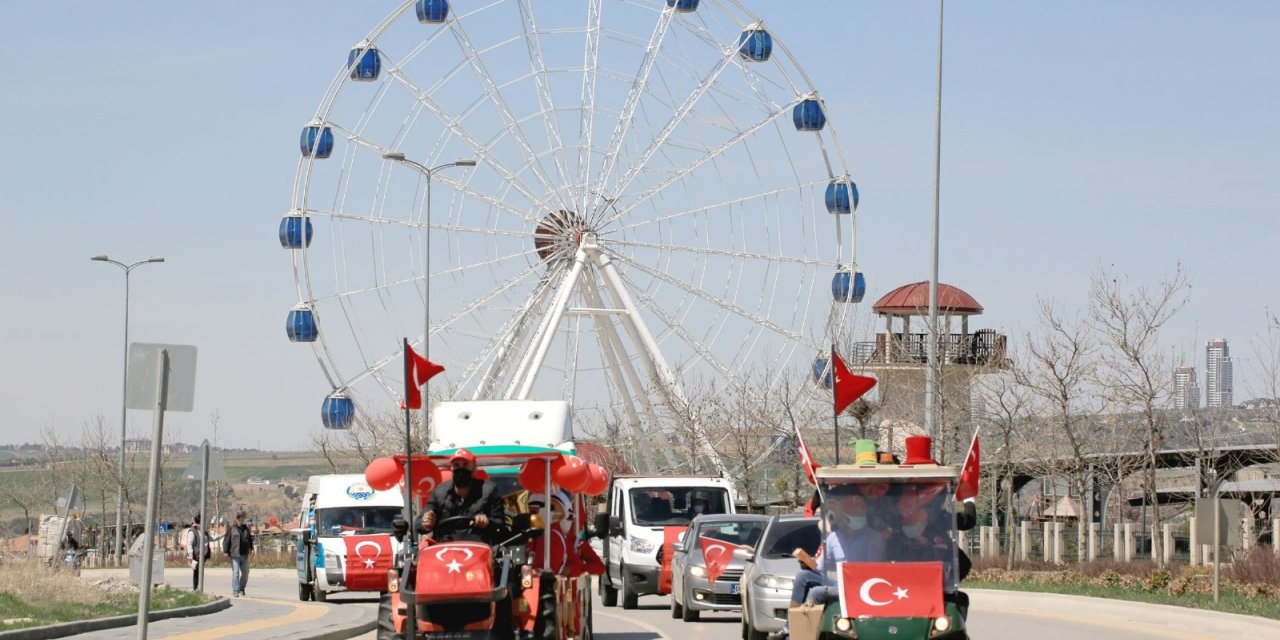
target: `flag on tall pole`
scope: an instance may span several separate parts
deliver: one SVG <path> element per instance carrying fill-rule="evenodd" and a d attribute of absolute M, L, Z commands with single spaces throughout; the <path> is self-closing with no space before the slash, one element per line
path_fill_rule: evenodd
<path fill-rule="evenodd" d="M 850 372 L 843 361 L 839 356 L 833 341 L 831 352 L 831 359 L 833 402 L 833 426 L 835 438 L 835 464 L 840 464 L 840 440 L 838 424 L 838 416 L 851 404 L 870 390 L 876 385 L 877 380 L 871 377 L 855 375 Z"/>
<path fill-rule="evenodd" d="M 404 373 L 405 385 L 404 397 L 406 410 L 420 409 L 423 405 L 421 387 L 426 384 L 429 379 L 444 371 L 444 367 L 434 363 L 417 353 L 405 338 L 404 342 L 405 358 L 405 369 Z"/>
<path fill-rule="evenodd" d="M 973 436 L 956 489 L 956 499 L 962 501 L 976 497 L 979 491 L 980 453 L 978 430 L 976 427 Z"/>

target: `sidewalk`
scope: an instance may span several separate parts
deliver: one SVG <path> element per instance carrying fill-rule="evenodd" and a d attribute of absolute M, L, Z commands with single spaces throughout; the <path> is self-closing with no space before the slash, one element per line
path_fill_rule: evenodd
<path fill-rule="evenodd" d="M 376 606 L 365 601 L 342 601 L 327 603 L 301 602 L 296 599 L 296 584 L 293 570 L 271 569 L 252 570 L 247 591 L 250 595 L 231 599 L 231 607 L 219 612 L 202 616 L 150 622 L 148 626 L 148 638 L 176 640 L 255 640 L 267 637 L 294 640 L 339 640 L 355 636 L 373 629 Z M 75 638 L 106 640 L 136 640 L 139 631 L 136 625 L 98 631 L 71 636 Z M 206 574 L 206 592 L 229 596 L 230 569 L 211 569 Z M 182 568 L 165 572 L 166 582 L 180 588 L 189 588 L 190 571 Z M 124 570 L 101 570 L 104 575 L 124 575 Z"/>
<path fill-rule="evenodd" d="M 1257 617 L 1173 606 L 1055 594 L 974 589 L 965 591 L 971 595 L 971 614 L 985 612 L 1007 614 L 1036 618 L 1049 622 L 1080 622 L 1138 633 L 1157 633 L 1165 637 L 1186 639 L 1215 638 L 1280 638 L 1280 621 Z"/>

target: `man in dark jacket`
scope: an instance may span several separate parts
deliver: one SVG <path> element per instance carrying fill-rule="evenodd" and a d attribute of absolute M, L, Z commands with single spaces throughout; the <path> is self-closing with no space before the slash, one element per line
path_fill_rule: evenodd
<path fill-rule="evenodd" d="M 245 511 L 236 512 L 234 523 L 227 526 L 223 539 L 223 549 L 231 559 L 233 596 L 245 595 L 245 590 L 249 573 L 249 562 L 254 550 L 254 537 L 245 522 L 246 515 Z"/>
<path fill-rule="evenodd" d="M 476 458 L 468 449 L 458 449 L 451 458 L 452 479 L 443 483 L 434 491 L 426 503 L 421 522 L 424 529 L 434 531 L 438 523 L 448 518 L 460 516 L 471 516 L 470 526 L 485 542 L 492 544 L 499 541 L 505 527 L 504 507 L 500 496 L 496 495 L 494 484 L 475 478 Z"/>

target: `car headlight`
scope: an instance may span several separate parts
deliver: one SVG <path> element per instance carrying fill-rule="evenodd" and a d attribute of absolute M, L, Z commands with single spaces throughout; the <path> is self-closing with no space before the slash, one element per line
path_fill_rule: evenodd
<path fill-rule="evenodd" d="M 632 552 L 644 554 L 653 552 L 655 548 L 655 544 L 648 540 L 637 537 L 632 537 L 630 543 L 630 549 Z"/>
<path fill-rule="evenodd" d="M 693 577 L 702 578 L 706 577 L 707 573 L 705 567 L 700 565 L 694 565 L 689 567 L 689 574 Z"/>
<path fill-rule="evenodd" d="M 771 574 L 762 574 L 753 581 L 755 585 L 765 588 L 790 591 L 794 585 L 794 577 Z"/>
<path fill-rule="evenodd" d="M 939 618 L 935 619 L 934 624 L 935 629 L 939 632 L 945 632 L 950 629 L 951 625 L 949 618 L 944 616 Z"/>
<path fill-rule="evenodd" d="M 840 617 L 835 620 L 835 626 L 836 630 L 843 632 L 848 632 L 852 629 L 853 625 L 851 620 L 847 618 Z"/>

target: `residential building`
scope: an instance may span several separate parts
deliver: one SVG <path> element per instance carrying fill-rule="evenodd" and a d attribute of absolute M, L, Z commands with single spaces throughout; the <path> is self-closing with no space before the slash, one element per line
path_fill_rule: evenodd
<path fill-rule="evenodd" d="M 1233 402 L 1232 364 L 1226 339 L 1216 339 L 1208 342 L 1206 346 L 1206 406 L 1212 408 L 1231 407 Z"/>
<path fill-rule="evenodd" d="M 1182 410 L 1193 411 L 1200 408 L 1201 402 L 1201 390 L 1198 384 L 1195 367 L 1178 367 L 1175 373 L 1175 385 L 1174 404 L 1176 409 Z"/>

